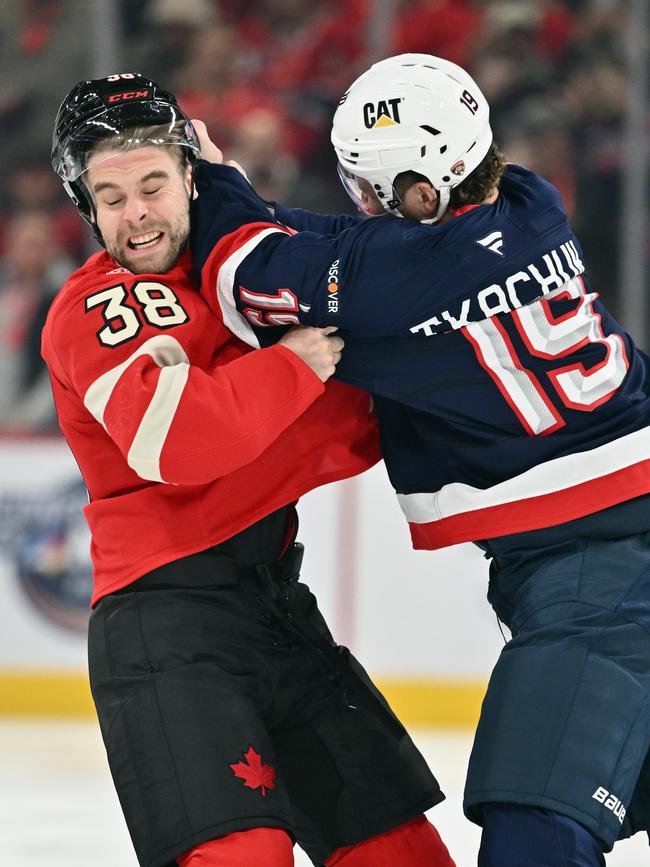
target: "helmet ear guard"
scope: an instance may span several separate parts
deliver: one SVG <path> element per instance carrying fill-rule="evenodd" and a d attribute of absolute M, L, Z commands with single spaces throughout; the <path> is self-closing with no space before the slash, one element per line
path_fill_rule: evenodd
<path fill-rule="evenodd" d="M 343 170 L 350 176 L 371 185 L 386 212 L 399 213 L 400 202 L 394 186 L 395 178 L 403 172 L 413 171 L 426 177 L 439 193 L 437 214 L 428 222 L 437 222 L 446 211 L 452 190 L 477 168 L 489 150 L 492 140 L 487 101 L 470 75 L 454 63 L 429 55 L 405 54 L 386 59 L 374 65 L 354 82 L 341 101 L 334 117 L 331 139 Z"/>
<path fill-rule="evenodd" d="M 56 116 L 52 142 L 52 167 L 62 181 L 64 188 L 84 219 L 89 225 L 99 243 L 104 244 L 95 219 L 95 206 L 82 177 L 88 167 L 88 156 L 99 148 L 105 147 L 110 154 L 112 141 L 116 149 L 127 150 L 145 146 L 173 145 L 183 148 L 187 161 L 192 164 L 201 154 L 197 135 L 190 121 L 180 108 L 174 95 L 161 89 L 156 83 L 137 73 L 125 73 L 101 79 L 79 82 L 65 97 Z M 138 137 L 137 130 L 147 131 L 144 137 Z M 124 135 L 133 130 L 133 136 Z"/>
<path fill-rule="evenodd" d="M 79 211 L 84 220 L 91 229 L 96 240 L 101 246 L 105 246 L 104 241 L 96 221 L 94 204 L 90 195 L 82 181 L 71 182 L 63 180 L 63 187 L 70 198 Z"/>

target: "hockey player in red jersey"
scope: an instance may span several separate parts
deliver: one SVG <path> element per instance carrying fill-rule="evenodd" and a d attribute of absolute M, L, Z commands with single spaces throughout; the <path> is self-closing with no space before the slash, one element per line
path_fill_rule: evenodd
<path fill-rule="evenodd" d="M 355 204 L 372 218 L 322 216 L 262 201 L 237 171 L 223 166 L 198 166 L 193 222 L 195 265 L 202 268 L 204 297 L 238 334 L 255 346 L 269 345 L 280 322 L 340 326 L 347 348 L 335 375 L 374 392 L 385 462 L 417 547 L 430 549 L 463 541 L 475 541 L 491 560 L 488 599 L 512 633 L 491 677 L 470 762 L 465 793 L 465 814 L 483 827 L 478 867 L 599 867 L 616 840 L 650 828 L 650 404 L 650 361 L 600 303 L 558 192 L 547 181 L 522 167 L 507 165 L 492 142 L 488 103 L 467 72 L 443 59 L 425 55 L 404 55 L 379 62 L 354 82 L 337 107 L 332 134 L 342 179 Z"/>
<path fill-rule="evenodd" d="M 397 863 L 414 867 L 454 867 L 445 846 L 421 813 L 444 798 L 423 758 L 357 661 L 333 640 L 308 588 L 298 580 L 302 552 L 293 502 L 312 487 L 361 472 L 379 459 L 377 436 L 366 393 L 329 380 L 344 346 L 334 329 L 295 329 L 267 350 L 255 352 L 230 334 L 201 298 L 193 281 L 187 247 L 193 166 L 199 151 L 195 133 L 172 96 L 137 74 L 79 83 L 66 97 L 56 118 L 52 165 L 105 250 L 93 255 L 67 282 L 53 304 L 43 333 L 42 350 L 49 368 L 60 424 L 88 486 L 95 584 L 89 630 L 90 679 L 111 771 L 139 861 L 144 867 L 253 867 L 290 867 L 296 839 L 316 864 L 364 867 Z"/>

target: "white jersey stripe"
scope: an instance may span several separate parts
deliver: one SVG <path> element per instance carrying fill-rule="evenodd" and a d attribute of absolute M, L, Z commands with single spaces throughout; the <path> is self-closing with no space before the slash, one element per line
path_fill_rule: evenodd
<path fill-rule="evenodd" d="M 154 395 L 141 421 L 127 456 L 127 463 L 140 477 L 153 481 L 164 482 L 160 472 L 160 459 L 163 447 L 185 387 L 189 374 L 189 363 L 182 362 L 173 366 L 162 368 Z"/>
<path fill-rule="evenodd" d="M 569 240 L 568 245 L 569 249 L 575 261 L 580 273 L 582 273 L 585 271 L 585 267 L 581 260 L 579 256 L 578 251 L 573 240 Z"/>
<path fill-rule="evenodd" d="M 565 490 L 589 481 L 597 479 L 645 460 L 650 460 L 650 429 L 644 428 L 591 450 L 564 456 L 542 463 L 519 475 L 484 490 L 460 483 L 452 483 L 433 493 L 398 494 L 399 503 L 409 523 L 416 524 L 425 524 L 468 512 L 508 504 Z"/>
<path fill-rule="evenodd" d="M 267 228 L 256 234 L 230 255 L 221 265 L 218 273 L 216 289 L 217 299 L 222 312 L 224 323 L 229 330 L 249 345 L 255 348 L 259 348 L 260 344 L 250 324 L 242 314 L 237 310 L 235 295 L 235 278 L 236 270 L 244 259 L 268 236 L 278 232 L 287 234 L 286 230 L 279 228 Z"/>
<path fill-rule="evenodd" d="M 106 428 L 104 415 L 114 389 L 127 368 L 140 356 L 149 355 L 161 370 L 154 394 L 142 418 L 130 447 L 127 458 L 128 465 L 143 478 L 155 481 L 164 481 L 160 474 L 160 457 L 166 437 L 173 420 L 189 374 L 189 360 L 180 342 L 169 335 L 160 335 L 147 340 L 127 359 L 98 378 L 87 390 L 84 399 L 84 404 L 94 417 Z"/>
<path fill-rule="evenodd" d="M 90 413 L 105 427 L 104 420 L 104 414 L 111 395 L 117 383 L 124 372 L 137 358 L 143 355 L 150 355 L 159 367 L 172 366 L 183 362 L 188 363 L 188 358 L 180 343 L 174 338 L 168 335 L 161 335 L 152 338 L 143 343 L 133 354 L 122 363 L 111 369 L 95 380 L 87 390 L 84 399 L 84 404 Z"/>

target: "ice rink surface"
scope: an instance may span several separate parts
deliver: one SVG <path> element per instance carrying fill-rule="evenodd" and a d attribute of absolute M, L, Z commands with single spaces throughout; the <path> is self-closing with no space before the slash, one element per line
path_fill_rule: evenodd
<path fill-rule="evenodd" d="M 53 722 L 0 719 L 0 834 L 2 841 L 0 863 L 17 867 L 138 867 L 111 783 L 97 726 L 94 722 Z M 459 867 L 471 867 L 476 864 L 479 830 L 463 818 L 460 808 L 464 774 L 471 742 L 470 732 L 413 729 L 412 734 L 443 785 L 449 799 L 432 811 L 431 816 L 447 843 Z M 619 843 L 607 860 L 608 867 L 648 867 L 650 855 L 646 835 L 638 835 L 631 840 Z M 307 867 L 310 863 L 303 852 L 296 850 L 296 867 Z"/>

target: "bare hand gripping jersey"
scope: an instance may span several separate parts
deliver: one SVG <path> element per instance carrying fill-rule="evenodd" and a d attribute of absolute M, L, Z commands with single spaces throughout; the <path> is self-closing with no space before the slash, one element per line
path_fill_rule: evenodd
<path fill-rule="evenodd" d="M 337 382 L 324 385 L 296 355 L 280 344 L 256 353 L 232 336 L 200 297 L 191 280 L 189 255 L 165 275 L 132 275 L 103 252 L 93 256 L 68 281 L 53 304 L 43 333 L 42 352 L 50 371 L 60 425 L 80 467 L 91 498 L 85 513 L 91 529 L 95 580 L 93 602 L 158 566 L 217 544 L 318 485 L 361 472 L 379 459 L 376 426 L 368 410 L 368 395 Z"/>
<path fill-rule="evenodd" d="M 595 512 L 650 491 L 649 361 L 607 312 L 588 283 L 580 247 L 570 227 L 557 191 L 543 179 L 515 165 L 506 170 L 496 203 L 472 208 L 439 226 L 386 216 L 367 219 L 322 216 L 265 204 L 233 168 L 199 164 L 194 220 L 195 263 L 202 267 L 202 293 L 213 308 L 222 311 L 227 325 L 251 345 L 265 345 L 277 336 L 270 326 L 299 321 L 315 325 L 335 324 L 349 334 L 337 376 L 373 391 L 380 422 L 384 459 L 417 548 L 433 548 L 551 526 Z"/>

